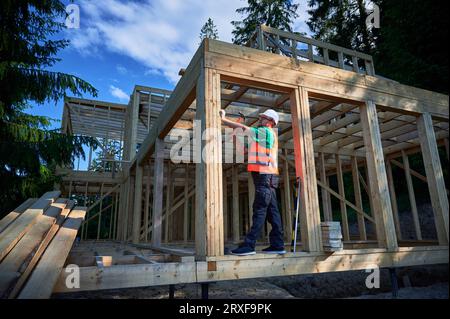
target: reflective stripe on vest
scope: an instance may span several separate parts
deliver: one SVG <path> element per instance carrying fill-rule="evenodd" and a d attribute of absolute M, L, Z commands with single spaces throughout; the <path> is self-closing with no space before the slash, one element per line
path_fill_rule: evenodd
<path fill-rule="evenodd" d="M 277 156 L 278 154 L 278 141 L 275 133 L 271 130 L 274 135 L 274 142 L 271 148 L 267 148 L 263 146 L 259 143 L 255 141 L 251 142 L 250 147 L 248 154 L 248 163 L 247 170 L 250 172 L 257 172 L 269 174 L 278 174 Z"/>

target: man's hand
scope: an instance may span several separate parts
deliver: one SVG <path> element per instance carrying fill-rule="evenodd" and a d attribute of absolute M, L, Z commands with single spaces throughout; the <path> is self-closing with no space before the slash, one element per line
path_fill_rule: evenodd
<path fill-rule="evenodd" d="M 219 114 L 222 120 L 225 119 L 226 111 L 222 109 L 219 111 Z"/>

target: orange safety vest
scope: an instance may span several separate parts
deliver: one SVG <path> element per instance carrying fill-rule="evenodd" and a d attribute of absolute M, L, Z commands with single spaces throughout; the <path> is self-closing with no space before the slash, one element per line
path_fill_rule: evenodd
<path fill-rule="evenodd" d="M 274 142 L 271 148 L 267 148 L 261 145 L 256 141 L 252 141 L 248 153 L 248 163 L 247 170 L 250 172 L 256 172 L 268 174 L 279 174 L 277 157 L 278 155 L 278 140 L 276 135 L 274 131 L 270 129 L 274 135 Z"/>

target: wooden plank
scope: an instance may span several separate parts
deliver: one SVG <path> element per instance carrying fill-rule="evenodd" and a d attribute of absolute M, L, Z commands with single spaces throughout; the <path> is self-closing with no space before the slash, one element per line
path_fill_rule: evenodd
<path fill-rule="evenodd" d="M 342 163 L 339 155 L 335 155 L 337 176 L 338 186 L 339 193 L 342 198 L 345 198 L 345 191 L 343 175 L 342 167 Z M 349 228 L 348 223 L 347 211 L 345 202 L 341 201 L 340 202 L 340 208 L 342 220 L 342 228 L 343 232 L 344 240 L 350 240 Z"/>
<path fill-rule="evenodd" d="M 308 93 L 305 88 L 300 88 L 293 91 L 290 96 L 292 119 L 296 172 L 296 176 L 301 180 L 300 201 L 300 214 L 301 240 L 305 251 L 322 251 L 320 223 L 320 213 L 318 201 L 317 186 L 314 159 L 314 152 L 312 140 L 311 122 L 309 110 Z"/>
<path fill-rule="evenodd" d="M 268 256 L 264 254 L 258 254 L 254 256 L 239 256 L 239 259 L 234 256 L 225 256 L 221 259 L 217 258 L 208 259 L 208 261 L 216 261 L 216 271 L 208 271 L 207 262 L 197 262 L 197 281 L 202 282 L 212 282 L 224 280 L 246 279 L 251 278 L 306 274 L 367 269 L 377 265 L 382 268 L 444 263 L 448 263 L 448 251 L 444 247 L 434 246 L 425 246 L 423 247 L 401 247 L 392 252 L 377 248 L 344 250 L 330 254 L 306 253 L 302 252 L 288 253 L 282 256 Z"/>
<path fill-rule="evenodd" d="M 284 196 L 281 202 L 284 202 L 285 214 L 285 231 L 287 243 L 292 241 L 292 216 L 293 208 L 291 205 L 291 199 L 292 195 L 291 188 L 289 170 L 289 163 L 287 159 L 287 150 L 283 149 L 284 154 L 283 167 L 283 172 Z"/>
<path fill-rule="evenodd" d="M 16 283 L 8 298 L 16 298 L 25 283 L 32 272 L 37 263 L 55 235 L 74 206 L 74 201 L 69 200 L 66 205 L 57 218 L 55 223 L 51 227 L 38 247 L 34 253 L 31 259 L 25 269 Z"/>
<path fill-rule="evenodd" d="M 232 167 L 232 224 L 232 235 L 233 241 L 234 243 L 238 243 L 240 239 L 240 235 L 239 214 L 240 211 L 239 206 L 239 185 L 238 172 L 238 168 L 235 164 Z"/>
<path fill-rule="evenodd" d="M 380 247 L 386 248 L 390 250 L 394 250 L 398 247 L 389 192 L 386 172 L 385 167 L 377 114 L 375 103 L 370 100 L 360 107 L 361 121 L 363 128 L 363 133 L 367 158 L 368 179 L 370 186 L 371 197 L 373 201 L 373 212 L 376 222 L 377 239 Z"/>
<path fill-rule="evenodd" d="M 164 225 L 165 229 L 164 234 L 164 243 L 168 243 L 172 236 L 172 228 L 168 226 L 172 223 L 169 222 L 173 219 L 171 215 L 173 206 L 172 204 L 173 202 L 173 194 L 172 171 L 172 166 L 171 161 L 168 161 L 167 166 L 166 189 L 166 204 L 164 220 Z M 170 218 L 169 216 L 170 213 Z"/>
<path fill-rule="evenodd" d="M 24 202 L 7 215 L 0 220 L 0 233 L 5 229 L 21 214 L 27 209 L 34 203 L 36 202 L 37 198 L 29 198 Z"/>
<path fill-rule="evenodd" d="M 28 256 L 32 253 L 42 240 L 45 235 L 55 222 L 60 213 L 65 206 L 67 200 L 63 199 L 58 199 L 41 215 L 36 218 L 36 222 L 31 226 L 29 230 L 19 241 L 14 248 L 4 259 L 0 265 L 0 296 L 4 294 L 8 289 L 12 282 L 16 279 L 19 274 L 19 270 L 26 260 Z"/>
<path fill-rule="evenodd" d="M 222 181 L 223 179 L 223 207 L 224 233 L 224 241 L 225 243 L 228 239 L 229 234 L 228 230 L 229 226 L 229 211 L 228 206 L 229 208 L 228 201 L 228 185 L 227 174 L 225 170 L 224 169 L 222 176 L 223 176 Z"/>
<path fill-rule="evenodd" d="M 155 147 L 154 174 L 153 193 L 153 206 L 152 213 L 153 211 L 152 224 L 152 245 L 157 246 L 161 246 L 162 222 L 163 195 L 164 179 L 163 181 L 164 167 L 164 160 L 163 156 L 164 146 L 164 141 L 159 138 L 156 140 Z"/>
<path fill-rule="evenodd" d="M 317 97 L 321 96 L 326 97 L 346 98 L 360 102 L 370 99 L 376 103 L 392 110 L 407 111 L 417 113 L 429 111 L 437 118 L 448 119 L 448 96 L 414 88 L 392 82 L 355 73 L 301 61 L 298 67 L 293 66 L 290 58 L 280 56 L 253 49 L 238 47 L 211 40 L 208 52 L 205 59 L 206 66 L 215 68 L 223 74 L 239 74 L 240 78 L 247 76 L 255 80 L 276 83 L 280 86 L 299 85 L 307 87 L 311 95 Z M 248 86 L 252 86 L 251 82 L 247 84 Z M 425 101 L 419 104 L 418 101 Z M 348 87 L 353 87 L 349 91 Z"/>
<path fill-rule="evenodd" d="M 137 163 L 136 168 L 135 184 L 134 197 L 134 206 L 132 214 L 133 215 L 132 236 L 132 243 L 138 243 L 140 239 L 141 220 L 142 216 L 142 196 L 143 174 L 143 166 Z"/>
<path fill-rule="evenodd" d="M 6 256 L 22 237 L 33 225 L 35 223 L 38 216 L 43 214 L 43 213 L 56 199 L 60 195 L 60 191 L 54 191 L 46 193 L 41 197 L 32 205 L 24 212 L 19 216 L 2 232 L 0 240 L 0 262 Z"/>
<path fill-rule="evenodd" d="M 420 227 L 420 223 L 418 213 L 417 206 L 415 198 L 414 189 L 412 179 L 410 172 L 410 168 L 409 161 L 408 157 L 404 151 L 402 151 L 402 155 L 403 163 L 405 167 L 405 174 L 407 185 L 408 192 L 413 220 L 415 231 L 417 241 L 418 240 L 422 240 L 422 236 Z"/>
<path fill-rule="evenodd" d="M 49 298 L 58 279 L 61 271 L 75 239 L 79 228 L 86 214 L 86 207 L 78 207 L 71 211 L 63 225 L 58 231 L 57 233 L 41 258 L 28 281 L 18 296 L 19 299 L 38 299 Z"/>
<path fill-rule="evenodd" d="M 398 207 L 395 189 L 394 181 L 392 173 L 392 170 L 391 161 L 387 159 L 386 163 L 387 179 L 388 177 L 389 188 L 391 201 L 393 213 L 396 232 L 396 233 L 398 240 L 402 240 L 401 228 L 400 223 L 398 211 Z"/>
<path fill-rule="evenodd" d="M 206 137 L 207 141 L 201 139 L 197 142 L 202 154 L 201 162 L 196 164 L 196 201 L 197 205 L 196 212 L 196 235 L 195 239 L 196 245 L 196 258 L 203 259 L 207 256 L 219 256 L 224 254 L 223 235 L 223 219 L 222 166 L 222 148 L 221 123 L 219 112 L 221 107 L 220 90 L 220 75 L 214 70 L 207 68 L 202 68 L 200 74 L 197 84 L 196 110 L 196 119 L 201 121 L 201 132 L 206 133 Z"/>
<path fill-rule="evenodd" d="M 149 229 L 149 222 L 150 202 L 150 196 L 151 188 L 150 184 L 152 178 L 150 168 L 150 161 L 147 166 L 147 169 L 148 173 L 146 177 L 145 193 L 144 214 L 144 241 L 146 242 L 148 241 Z"/>
<path fill-rule="evenodd" d="M 323 187 L 321 190 L 322 204 L 324 217 L 324 221 L 331 221 L 333 220 L 332 215 L 332 210 L 330 198 L 327 194 L 328 194 L 326 190 Z M 327 179 L 325 167 L 325 157 L 323 152 L 319 152 L 318 157 L 319 155 L 319 174 L 321 182 L 328 186 L 327 181 Z"/>
<path fill-rule="evenodd" d="M 130 112 L 129 130 L 128 145 L 124 145 L 124 147 L 129 147 L 129 155 L 128 159 L 132 161 L 135 157 L 136 153 L 138 134 L 139 112 L 140 106 L 139 108 L 140 93 L 136 89 L 133 93 L 132 101 L 130 101 L 131 106 L 132 106 L 131 110 L 126 110 Z"/>
<path fill-rule="evenodd" d="M 436 227 L 439 243 L 441 245 L 448 245 L 449 239 L 449 205 L 447 195 L 445 191 L 445 184 L 435 136 L 432 119 L 430 113 L 424 113 L 418 118 L 417 123 L 421 148 L 422 152 L 430 196 L 433 209 Z"/>
<path fill-rule="evenodd" d="M 192 283 L 196 282 L 196 262 L 182 262 L 177 263 L 140 264 L 124 265 L 115 265 L 100 269 L 97 267 L 80 267 L 80 288 L 68 289 L 65 284 L 67 277 L 71 274 L 63 269 L 60 275 L 59 279 L 54 288 L 55 293 L 84 291 L 110 289 L 141 287 L 175 284 L 182 282 L 185 283 Z M 96 277 L 96 281 L 91 279 Z"/>
<path fill-rule="evenodd" d="M 354 190 L 355 202 L 357 207 L 362 211 L 363 209 L 363 204 L 362 200 L 361 189 L 359 179 L 359 174 L 357 158 L 352 156 L 351 160 L 352 178 Z M 364 216 L 360 214 L 357 214 L 358 227 L 359 235 L 361 240 L 367 240 L 366 228 L 365 225 Z"/>
<path fill-rule="evenodd" d="M 185 167 L 185 178 L 184 193 L 184 197 L 183 218 L 183 239 L 184 243 L 187 243 L 188 238 L 189 214 L 189 200 L 188 202 L 189 189 L 190 185 L 189 184 L 189 171 L 188 164 L 186 164 Z"/>

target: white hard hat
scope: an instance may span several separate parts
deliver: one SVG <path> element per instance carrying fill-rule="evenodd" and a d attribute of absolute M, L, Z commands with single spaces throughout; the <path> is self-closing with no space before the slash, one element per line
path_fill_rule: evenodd
<path fill-rule="evenodd" d="M 275 122 L 275 125 L 277 125 L 279 120 L 279 116 L 277 112 L 271 109 L 267 109 L 266 111 L 260 114 L 271 119 Z"/>

